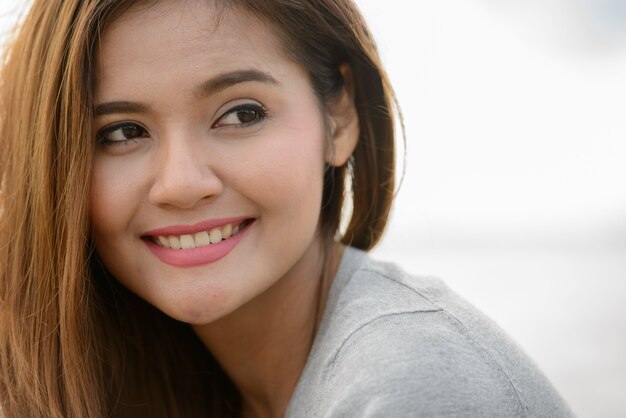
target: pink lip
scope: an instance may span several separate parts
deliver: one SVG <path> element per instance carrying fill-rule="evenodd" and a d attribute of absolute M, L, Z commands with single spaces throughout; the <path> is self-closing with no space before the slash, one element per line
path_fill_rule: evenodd
<path fill-rule="evenodd" d="M 143 240 L 152 253 L 164 263 L 177 267 L 191 267 L 209 264 L 216 262 L 230 253 L 248 233 L 254 222 L 247 225 L 236 234 L 229 238 L 218 243 L 192 249 L 172 249 L 163 247 L 158 245 L 148 238 Z M 178 235 L 191 234 L 209 229 L 229 223 L 233 224 L 237 224 L 248 218 L 233 218 L 228 220 L 212 221 L 202 222 L 192 226 L 173 226 L 151 231 L 147 235 Z"/>
<path fill-rule="evenodd" d="M 195 234 L 196 232 L 209 231 L 214 228 L 223 226 L 229 223 L 235 225 L 240 223 L 247 219 L 252 219 L 249 217 L 233 217 L 231 218 L 227 218 L 206 220 L 192 225 L 173 225 L 148 231 L 143 234 L 144 238 L 149 236 L 154 237 L 159 236 Z"/>

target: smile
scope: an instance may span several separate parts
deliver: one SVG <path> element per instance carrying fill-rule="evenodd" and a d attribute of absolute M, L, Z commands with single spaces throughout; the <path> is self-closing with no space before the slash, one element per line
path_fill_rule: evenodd
<path fill-rule="evenodd" d="M 229 223 L 220 227 L 216 227 L 211 229 L 198 232 L 194 234 L 172 235 L 159 235 L 150 237 L 153 242 L 161 247 L 178 250 L 184 250 L 198 248 L 216 244 L 235 236 L 244 228 L 252 222 L 252 219 L 247 219 L 240 223 L 236 224 Z"/>
<path fill-rule="evenodd" d="M 142 239 L 152 253 L 163 263 L 176 267 L 192 267 L 214 263 L 226 256 L 243 240 L 255 223 L 256 219 L 240 217 L 227 219 L 207 221 L 191 226 L 172 226 L 151 231 L 143 235 Z"/>

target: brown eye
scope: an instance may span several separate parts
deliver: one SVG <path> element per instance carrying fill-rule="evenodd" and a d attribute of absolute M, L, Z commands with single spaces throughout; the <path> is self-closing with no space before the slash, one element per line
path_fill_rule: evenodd
<path fill-rule="evenodd" d="M 243 109 L 236 112 L 236 115 L 240 123 L 248 123 L 253 121 L 259 117 L 259 115 L 257 111 L 249 109 Z"/>
<path fill-rule="evenodd" d="M 262 105 L 252 104 L 242 104 L 231 109 L 221 116 L 213 126 L 215 128 L 231 126 L 236 127 L 245 127 L 253 125 L 265 119 L 266 115 L 266 111 Z"/>
<path fill-rule="evenodd" d="M 100 144 L 106 145 L 127 143 L 129 141 L 133 141 L 150 136 L 146 130 L 146 129 L 136 124 L 127 123 L 127 124 L 116 125 L 104 129 L 97 134 L 97 139 Z"/>

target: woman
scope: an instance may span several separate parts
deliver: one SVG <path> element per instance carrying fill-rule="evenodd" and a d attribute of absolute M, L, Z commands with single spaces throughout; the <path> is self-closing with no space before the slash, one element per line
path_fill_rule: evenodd
<path fill-rule="evenodd" d="M 36 0 L 9 52 L 2 74 L 2 198 L 0 382 L 3 417 L 256 417 L 569 416 L 567 408 L 532 364 L 489 322 L 435 280 L 407 276 L 393 266 L 372 262 L 364 252 L 377 244 L 386 223 L 394 190 L 393 95 L 367 28 L 351 1 L 212 1 Z"/>

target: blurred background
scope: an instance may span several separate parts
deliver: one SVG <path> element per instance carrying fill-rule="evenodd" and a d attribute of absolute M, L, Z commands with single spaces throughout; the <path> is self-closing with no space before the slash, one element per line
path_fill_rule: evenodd
<path fill-rule="evenodd" d="M 415 274 L 434 274 L 500 324 L 538 364 L 579 417 L 626 417 L 626 0 L 356 0 L 376 38 L 404 114 L 407 138 L 403 180 L 386 238 L 374 252 L 375 258 L 396 261 Z M 20 0 L 0 0 L 0 33 L 6 34 L 27 2 Z"/>

